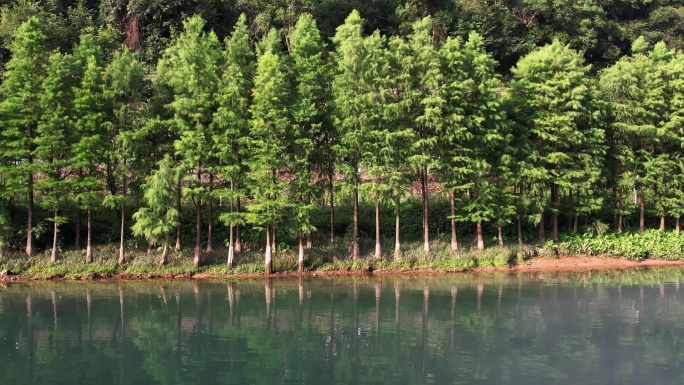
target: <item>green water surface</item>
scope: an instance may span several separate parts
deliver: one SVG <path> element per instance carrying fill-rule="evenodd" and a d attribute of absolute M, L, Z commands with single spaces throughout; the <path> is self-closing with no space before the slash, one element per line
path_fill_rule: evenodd
<path fill-rule="evenodd" d="M 460 274 L 430 277 L 331 278 L 230 281 L 70 282 L 15 283 L 0 288 L 0 385 L 40 384 L 119 384 L 595 384 L 684 384 L 684 289 L 679 290 L 684 271 L 680 268 L 602 272 L 511 274 Z"/>

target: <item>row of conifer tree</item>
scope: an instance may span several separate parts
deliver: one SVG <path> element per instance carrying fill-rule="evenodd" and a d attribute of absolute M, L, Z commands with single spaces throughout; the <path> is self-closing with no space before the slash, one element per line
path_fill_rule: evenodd
<path fill-rule="evenodd" d="M 196 210 L 195 266 L 201 264 L 204 211 L 212 225 L 216 201 L 223 205 L 218 221 L 228 227 L 228 264 L 233 266 L 240 226 L 247 224 L 264 230 L 266 271 L 270 272 L 272 239 L 277 226 L 292 226 L 299 235 L 300 268 L 304 260 L 305 241 L 315 229 L 310 217 L 316 206 L 329 205 L 332 241 L 336 192 L 345 191 L 353 203 L 351 258 L 359 258 L 359 191 L 372 198 L 376 208 L 376 257 L 380 259 L 380 223 L 396 223 L 396 251 L 400 251 L 400 203 L 413 195 L 412 186 L 418 186 L 423 206 L 424 250 L 430 252 L 428 193 L 435 185 L 451 201 L 452 249 L 458 249 L 457 221 L 475 224 L 478 248 L 484 248 L 483 223 L 495 224 L 503 246 L 502 226 L 516 226 L 520 243 L 525 222 L 539 227 L 539 242 L 546 242 L 545 222 L 550 219 L 553 239 L 559 239 L 558 214 L 573 218 L 576 233 L 578 219 L 608 208 L 614 213 L 618 231 L 622 231 L 622 216 L 639 209 L 643 232 L 647 209 L 660 216 L 663 231 L 668 216 L 678 219 L 684 211 L 682 124 L 684 116 L 684 56 L 660 43 L 650 46 L 642 37 L 633 43 L 632 54 L 596 74 L 583 60 L 583 55 L 556 41 L 537 49 L 521 59 L 504 80 L 476 31 L 467 38 L 436 39 L 430 17 L 416 23 L 409 38 L 363 35 L 363 18 L 354 11 L 338 29 L 331 43 L 322 40 L 313 18 L 304 14 L 291 30 L 272 30 L 265 39 L 253 44 L 243 15 L 222 44 L 199 17 L 190 17 L 154 69 L 145 67 L 128 48 L 107 52 L 98 43 L 98 35 L 84 34 L 73 50 L 47 52 L 38 19 L 31 18 L 16 31 L 0 91 L 0 170 L 4 228 L 12 228 L 7 208 L 24 201 L 27 208 L 26 254 L 34 253 L 32 230 L 36 204 L 50 213 L 54 227 L 52 257 L 56 261 L 60 226 L 66 222 L 64 208 L 74 201 L 87 217 L 87 261 L 92 261 L 91 228 L 92 208 L 102 204 L 120 210 L 121 226 L 120 264 L 124 262 L 127 207 L 137 206 L 132 233 L 164 248 L 161 264 L 165 263 L 174 233 L 180 248 L 179 213 L 184 202 L 192 202 Z M 396 205 L 396 218 L 380 218 L 380 204 Z M 213 229 L 210 224 L 207 247 L 211 250 Z"/>

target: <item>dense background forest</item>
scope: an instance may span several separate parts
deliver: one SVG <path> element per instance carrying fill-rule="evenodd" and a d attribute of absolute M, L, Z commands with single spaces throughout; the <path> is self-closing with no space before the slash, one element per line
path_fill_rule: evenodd
<path fill-rule="evenodd" d="M 401 256 L 401 240 L 422 240 L 421 248 L 429 254 L 431 237 L 444 238 L 452 251 L 471 245 L 481 250 L 490 242 L 503 247 L 507 239 L 516 243 L 559 241 L 563 233 L 604 233 L 609 222 L 619 234 L 633 226 L 643 233 L 656 218 L 663 233 L 671 217 L 679 235 L 679 218 L 684 211 L 684 165 L 681 148 L 684 109 L 684 57 L 681 53 L 684 7 L 677 2 L 437 1 L 197 1 L 9 2 L 3 6 L 0 33 L 4 68 L 0 107 L 1 226 L 4 247 L 31 255 L 49 249 L 54 262 L 60 249 L 86 247 L 85 261 L 93 262 L 93 244 L 119 242 L 119 264 L 126 263 L 125 252 L 143 239 L 161 248 L 163 265 L 173 245 L 178 252 L 193 236 L 195 266 L 202 264 L 202 251 L 212 251 L 217 243 L 227 245 L 229 267 L 244 247 L 265 247 L 267 273 L 275 250 L 298 243 L 300 270 L 307 248 L 342 237 L 353 261 L 361 256 L 361 238 L 375 238 L 375 259 L 391 255 L 383 249 L 383 239 L 394 238 L 394 255 Z"/>

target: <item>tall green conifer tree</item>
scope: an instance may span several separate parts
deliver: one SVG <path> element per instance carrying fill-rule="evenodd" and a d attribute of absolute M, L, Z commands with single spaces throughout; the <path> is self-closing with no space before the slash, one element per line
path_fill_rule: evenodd
<path fill-rule="evenodd" d="M 414 24 L 414 32 L 409 38 L 415 62 L 413 69 L 414 85 L 412 98 L 414 102 L 414 128 L 416 132 L 416 141 L 413 145 L 415 150 L 409 161 L 418 172 L 420 177 L 423 221 L 423 237 L 424 249 L 426 253 L 430 251 L 429 234 L 429 193 L 428 188 L 429 176 L 432 172 L 435 165 L 434 153 L 438 132 L 444 122 L 444 109 L 446 101 L 443 94 L 443 76 L 441 72 L 439 56 L 432 33 L 433 21 L 429 16 Z"/>
<path fill-rule="evenodd" d="M 506 151 L 509 139 L 504 111 L 500 105 L 502 84 L 495 72 L 496 63 L 485 50 L 481 35 L 472 32 L 463 47 L 465 79 L 458 79 L 458 75 L 448 79 L 447 83 L 461 82 L 463 89 L 460 98 L 464 118 L 459 123 L 466 131 L 462 155 L 465 159 L 465 178 L 463 188 L 468 189 L 470 198 L 464 208 L 465 218 L 476 225 L 476 234 L 477 248 L 481 250 L 485 248 L 482 223 L 497 219 L 499 242 L 502 247 L 501 223 L 506 220 L 506 211 L 509 211 L 510 200 L 502 189 L 506 187 L 503 183 L 512 161 Z M 455 104 L 459 102 L 458 98 L 450 102 Z"/>
<path fill-rule="evenodd" d="M 556 40 L 551 44 L 537 49 L 520 60 L 513 71 L 515 77 L 512 86 L 512 93 L 518 102 L 522 104 L 527 117 L 524 124 L 529 131 L 530 151 L 527 162 L 535 167 L 531 170 L 533 187 L 538 200 L 545 201 L 548 193 L 550 205 L 544 204 L 539 219 L 539 241 L 543 244 L 546 240 L 544 215 L 547 210 L 552 214 L 553 240 L 559 240 L 558 218 L 561 194 L 574 187 L 584 175 L 584 168 L 592 163 L 592 157 L 600 155 L 603 151 L 603 132 L 593 118 L 596 111 L 595 93 L 589 73 L 589 66 L 585 65 L 580 54 Z"/>
<path fill-rule="evenodd" d="M 174 166 L 171 157 L 167 154 L 159 163 L 158 169 L 153 172 L 143 185 L 145 206 L 137 211 L 133 216 L 135 223 L 132 229 L 134 236 L 143 236 L 152 244 L 162 243 L 162 253 L 159 265 L 163 266 L 167 263 L 170 238 L 171 234 L 178 225 L 178 213 L 175 207 L 175 190 L 178 170 Z"/>
<path fill-rule="evenodd" d="M 384 138 L 385 142 L 380 154 L 384 167 L 384 182 L 387 187 L 387 191 L 393 202 L 395 210 L 395 239 L 394 258 L 401 258 L 401 237 L 400 228 L 401 222 L 400 211 L 402 199 L 407 197 L 407 187 L 411 183 L 410 169 L 407 165 L 409 158 L 412 154 L 412 145 L 415 141 L 415 133 L 411 119 L 411 91 L 412 83 L 411 74 L 413 62 L 413 58 L 410 47 L 404 39 L 398 37 L 394 37 L 389 39 L 388 48 L 389 74 L 386 85 L 384 118 L 387 129 L 387 134 Z"/>
<path fill-rule="evenodd" d="M 288 92 L 285 74 L 280 54 L 277 50 L 277 35 L 273 29 L 269 35 L 269 40 L 259 58 L 254 83 L 253 102 L 250 108 L 251 116 L 250 124 L 251 132 L 249 145 L 250 187 L 252 199 L 248 209 L 247 220 L 254 225 L 265 229 L 266 236 L 265 259 L 265 274 L 272 274 L 272 237 L 274 228 L 281 216 L 281 210 L 284 203 L 284 181 L 281 174 L 287 166 L 287 159 L 282 155 L 286 153 L 286 134 L 290 123 L 288 113 Z"/>
<path fill-rule="evenodd" d="M 110 176 L 109 181 L 111 194 L 105 198 L 104 205 L 119 208 L 120 222 L 119 256 L 116 264 L 122 265 L 125 260 L 124 240 L 125 236 L 125 211 L 127 192 L 130 177 L 135 177 L 131 163 L 144 156 L 146 151 L 132 139 L 136 132 L 144 124 L 143 93 L 143 79 L 145 72 L 143 67 L 132 52 L 126 48 L 121 48 L 115 52 L 111 61 L 105 70 L 105 89 L 109 119 L 107 126 L 108 150 L 106 156 Z M 114 192 L 119 190 L 120 184 L 120 194 Z"/>
<path fill-rule="evenodd" d="M 292 113 L 293 125 L 290 138 L 291 170 L 292 176 L 290 190 L 299 241 L 299 254 L 298 259 L 299 271 L 303 273 L 304 257 L 304 245 L 303 236 L 307 237 L 307 247 L 311 248 L 311 234 L 315 229 L 311 222 L 311 213 L 315 206 L 314 199 L 320 195 L 320 189 L 315 179 L 316 173 L 320 174 L 320 169 L 314 170 L 320 158 L 320 150 L 317 141 L 324 133 L 325 115 L 328 110 L 327 83 L 329 82 L 328 69 L 323 59 L 323 51 L 324 45 L 313 17 L 308 14 L 303 14 L 288 37 L 291 52 L 290 59 L 293 82 L 293 102 Z"/>
<path fill-rule="evenodd" d="M 159 63 L 159 71 L 164 73 L 164 79 L 174 92 L 173 99 L 168 107 L 174 114 L 171 124 L 180 132 L 180 138 L 173 144 L 185 170 L 194 171 L 195 178 L 191 180 L 191 186 L 185 188 L 184 195 L 191 197 L 195 205 L 196 213 L 195 246 L 193 264 L 196 268 L 201 264 L 202 252 L 202 199 L 205 194 L 205 187 L 202 178 L 203 172 L 210 158 L 212 140 L 210 126 L 216 106 L 216 93 L 219 82 L 219 71 L 220 45 L 216 36 L 212 31 L 208 33 L 203 30 L 205 23 L 200 16 L 194 16 L 184 22 L 184 31 L 176 39 L 173 45 L 167 49 Z"/>
<path fill-rule="evenodd" d="M 27 217 L 27 229 L 25 254 L 30 255 L 34 253 L 33 238 L 34 208 L 34 178 L 36 170 L 34 155 L 37 126 L 41 115 L 40 106 L 40 95 L 48 54 L 44 47 L 45 35 L 41 31 L 38 18 L 31 17 L 16 30 L 10 48 L 13 57 L 7 62 L 3 76 L 4 80 L 1 89 L 0 116 L 4 122 L 0 134 L 0 152 L 1 156 L 0 173 L 5 182 L 0 192 L 4 200 L 12 200 L 26 193 Z"/>
<path fill-rule="evenodd" d="M 95 56 L 90 56 L 87 61 L 84 74 L 81 82 L 74 90 L 74 113 L 76 117 L 75 126 L 78 137 L 78 140 L 73 147 L 74 153 L 74 166 L 80 170 L 85 170 L 74 183 L 77 191 L 77 197 L 81 207 L 87 210 L 86 263 L 91 263 L 93 259 L 92 248 L 92 209 L 99 201 L 103 187 L 100 165 L 104 160 L 108 148 L 106 140 L 105 121 L 106 121 L 103 76 L 103 70 Z"/>
<path fill-rule="evenodd" d="M 339 140 L 334 150 L 343 161 L 338 163 L 339 170 L 345 177 L 343 182 L 352 185 L 353 197 L 353 237 L 350 249 L 352 259 L 356 260 L 359 256 L 359 201 L 360 171 L 362 151 L 361 146 L 365 143 L 366 135 L 369 125 L 365 111 L 367 102 L 364 96 L 366 92 L 368 79 L 366 71 L 368 66 L 362 33 L 363 20 L 357 11 L 353 11 L 347 18 L 344 24 L 339 27 L 333 40 L 335 45 L 334 60 L 336 64 L 336 69 L 333 84 L 334 101 L 336 110 L 335 117 L 335 123 Z"/>
<path fill-rule="evenodd" d="M 61 212 L 69 198 L 70 187 L 69 178 L 73 170 L 73 162 L 72 147 L 76 139 L 74 134 L 72 117 L 73 113 L 73 79 L 71 75 L 74 68 L 72 57 L 58 53 L 51 54 L 42 88 L 40 103 L 42 114 L 37 127 L 37 131 L 35 155 L 41 160 L 39 170 L 43 176 L 36 184 L 42 195 L 41 206 L 52 213 L 53 235 L 51 258 L 53 263 L 57 261 L 59 250 L 59 227 L 69 219 Z"/>
<path fill-rule="evenodd" d="M 241 15 L 230 38 L 226 40 L 226 48 L 224 52 L 222 72 L 217 97 L 218 107 L 213 119 L 214 141 L 214 150 L 220 165 L 217 169 L 218 175 L 229 183 L 229 187 L 215 192 L 228 200 L 229 212 L 221 214 L 220 219 L 229 229 L 227 266 L 233 268 L 236 248 L 237 229 L 244 223 L 243 215 L 239 212 L 240 200 L 243 196 L 244 167 L 242 162 L 246 155 L 246 148 L 248 144 L 250 93 L 252 79 L 254 68 L 254 56 L 249 37 L 245 16 Z"/>
<path fill-rule="evenodd" d="M 653 58 L 645 41 L 642 36 L 632 44 L 632 56 L 623 58 L 601 73 L 600 86 L 610 112 L 610 121 L 611 152 L 615 158 L 614 172 L 617 176 L 619 215 L 621 216 L 628 205 L 637 204 L 640 212 L 639 228 L 642 233 L 645 229 L 646 202 L 654 199 L 652 186 L 667 161 L 661 163 L 658 158 L 663 155 L 659 148 L 659 135 L 663 130 L 667 118 L 666 83 Z"/>

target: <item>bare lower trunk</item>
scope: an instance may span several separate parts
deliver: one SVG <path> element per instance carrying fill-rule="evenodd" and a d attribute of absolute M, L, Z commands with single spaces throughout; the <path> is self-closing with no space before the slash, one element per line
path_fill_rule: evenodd
<path fill-rule="evenodd" d="M 124 194 L 124 199 L 121 204 L 120 215 L 121 215 L 120 234 L 119 256 L 118 258 L 117 265 L 122 265 L 125 261 L 124 239 L 125 235 L 125 180 L 124 182 L 123 192 Z"/>
<path fill-rule="evenodd" d="M 424 249 L 426 253 L 430 252 L 429 235 L 429 212 L 427 190 L 428 175 L 427 174 L 427 167 L 424 165 L 421 174 L 421 189 L 422 205 L 423 227 Z"/>
<path fill-rule="evenodd" d="M 57 261 L 58 255 L 58 210 L 54 210 L 53 236 L 53 239 L 51 255 L 51 260 L 54 264 Z"/>
<path fill-rule="evenodd" d="M 572 231 L 573 235 L 577 235 L 578 233 L 578 224 L 579 218 L 578 214 L 576 214 L 574 215 Z"/>
<path fill-rule="evenodd" d="M 266 238 L 265 261 L 265 274 L 268 275 L 272 274 L 272 261 L 271 248 L 270 227 L 266 225 Z"/>
<path fill-rule="evenodd" d="M 544 214 L 542 211 L 539 226 L 539 232 L 538 236 L 539 242 L 542 245 L 546 243 L 545 225 L 544 218 Z"/>
<path fill-rule="evenodd" d="M 213 201 L 210 195 L 208 198 L 208 220 L 207 241 L 206 252 L 212 252 L 213 250 L 212 244 L 213 232 Z M 210 180 L 213 180 L 213 177 L 210 177 Z M 210 187 L 211 190 L 211 184 Z"/>
<path fill-rule="evenodd" d="M 25 251 L 26 255 L 31 256 L 33 253 L 33 225 L 34 203 L 33 175 L 34 174 L 30 174 L 28 181 L 28 198 L 27 221 L 27 232 L 26 247 Z"/>
<path fill-rule="evenodd" d="M 86 257 L 86 263 L 92 263 L 93 261 L 92 248 L 92 210 L 90 206 L 89 206 L 87 210 L 87 234 Z"/>
<path fill-rule="evenodd" d="M 498 231 L 498 244 L 499 248 L 504 248 L 504 242 L 503 238 L 502 227 L 501 223 L 498 223 L 497 229 Z"/>
<path fill-rule="evenodd" d="M 277 226 L 274 225 L 272 231 L 272 236 L 271 234 L 272 240 L 272 253 L 274 256 L 277 252 Z"/>
<path fill-rule="evenodd" d="M 524 245 L 522 231 L 522 221 L 521 217 L 518 217 L 517 222 L 517 230 L 518 242 L 519 246 L 523 246 Z"/>
<path fill-rule="evenodd" d="M 310 230 L 309 229 L 306 233 L 306 249 L 312 249 L 313 245 L 312 236 L 312 234 Z M 311 192 L 309 192 L 307 196 L 307 204 L 311 204 L 312 197 L 311 196 Z"/>
<path fill-rule="evenodd" d="M 201 205 L 201 197 L 199 196 L 197 197 L 196 216 L 196 242 L 194 250 L 194 254 L 193 265 L 196 268 L 200 266 L 202 256 L 201 237 L 201 226 L 202 222 Z"/>
<path fill-rule="evenodd" d="M 395 252 L 394 250 L 395 259 L 400 257 L 401 252 L 400 231 L 400 201 L 397 197 L 395 204 Z"/>
<path fill-rule="evenodd" d="M 330 243 L 333 244 L 335 243 L 335 220 L 334 197 L 334 177 L 333 172 L 331 167 L 328 178 L 329 183 L 330 203 Z"/>
<path fill-rule="evenodd" d="M 645 230 L 645 201 L 643 197 L 639 197 L 640 211 L 640 215 L 639 230 L 642 234 Z"/>
<path fill-rule="evenodd" d="M 451 223 L 451 251 L 458 251 L 457 230 L 456 220 L 455 218 L 456 214 L 455 203 L 455 192 L 451 191 L 450 197 L 451 215 L 450 221 Z"/>
<path fill-rule="evenodd" d="M 229 228 L 229 239 L 228 252 L 227 267 L 231 270 L 234 266 L 234 227 L 232 224 Z"/>
<path fill-rule="evenodd" d="M 558 186 L 554 184 L 551 189 L 551 198 L 552 204 L 554 209 L 552 215 L 552 233 L 554 242 L 559 242 L 559 236 L 558 213 Z"/>
<path fill-rule="evenodd" d="M 679 235 L 680 233 L 680 216 L 677 216 L 676 219 L 676 227 L 675 225 L 676 234 Z"/>
<path fill-rule="evenodd" d="M 228 269 L 232 269 L 234 265 L 234 225 L 231 223 L 229 226 L 229 237 L 228 252 L 227 265 Z M 234 200 L 235 184 L 233 180 L 231 180 L 230 185 L 231 194 L 230 199 L 230 214 L 234 216 L 235 205 Z"/>
<path fill-rule="evenodd" d="M 241 253 L 242 251 L 241 236 L 241 226 L 236 224 L 235 229 L 235 253 Z M 239 197 L 236 200 L 236 208 L 238 215 L 241 211 L 241 201 Z"/>
<path fill-rule="evenodd" d="M 623 232 L 623 215 L 621 214 L 619 214 L 618 223 L 618 231 L 621 235 Z"/>
<path fill-rule="evenodd" d="M 179 178 L 177 185 L 176 200 L 176 209 L 178 213 L 179 219 L 179 224 L 176 228 L 176 241 L 174 249 L 175 252 L 180 252 L 182 247 L 181 240 L 181 230 L 180 221 L 182 221 L 182 217 L 181 213 L 182 207 L 181 201 L 182 185 L 182 178 Z"/>
<path fill-rule="evenodd" d="M 82 211 L 80 207 L 80 200 L 78 200 L 77 205 L 78 203 L 79 207 L 77 207 L 76 214 L 76 218 L 74 247 L 77 251 L 81 249 L 81 230 L 82 222 L 81 224 Z"/>
<path fill-rule="evenodd" d="M 661 232 L 665 232 L 666 228 L 666 224 L 665 207 L 661 208 L 661 215 L 660 226 L 660 230 Z"/>
<path fill-rule="evenodd" d="M 159 263 L 159 267 L 166 265 L 168 258 L 169 243 L 168 236 L 167 236 L 164 242 L 161 259 Z"/>
<path fill-rule="evenodd" d="M 298 272 L 303 274 L 304 270 L 304 249 L 302 233 L 300 230 L 299 235 L 299 241 L 298 268 Z"/>
<path fill-rule="evenodd" d="M 193 265 L 196 269 L 200 266 L 202 257 L 201 232 L 202 220 L 202 200 L 201 195 L 198 195 L 196 205 L 196 239 L 194 251 Z M 198 164 L 197 173 L 197 179 L 200 184 L 201 182 L 201 164 Z"/>
<path fill-rule="evenodd" d="M 352 260 L 356 261 L 359 256 L 359 233 L 358 229 L 359 221 L 359 183 L 357 178 L 354 182 L 353 197 L 353 239 L 351 245 L 351 254 Z"/>
<path fill-rule="evenodd" d="M 482 225 L 482 223 L 478 221 L 476 224 L 476 228 L 477 246 L 478 250 L 484 250 L 485 248 L 483 236 Z"/>
<path fill-rule="evenodd" d="M 380 221 L 379 192 L 376 191 L 375 196 L 375 231 L 376 235 L 375 258 L 376 261 L 380 261 L 382 259 L 381 252 L 381 246 L 380 239 L 381 241 L 380 226 Z"/>

